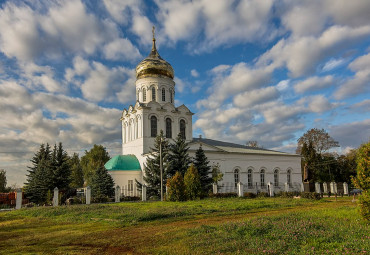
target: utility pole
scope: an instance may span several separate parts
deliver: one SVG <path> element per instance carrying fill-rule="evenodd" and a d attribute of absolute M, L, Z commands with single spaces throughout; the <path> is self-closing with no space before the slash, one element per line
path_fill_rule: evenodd
<path fill-rule="evenodd" d="M 161 187 L 161 201 L 163 201 L 163 173 L 162 158 L 162 137 L 160 137 L 160 171 Z"/>

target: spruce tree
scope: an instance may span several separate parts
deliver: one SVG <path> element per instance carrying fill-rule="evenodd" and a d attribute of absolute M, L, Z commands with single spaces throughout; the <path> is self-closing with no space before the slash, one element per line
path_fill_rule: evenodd
<path fill-rule="evenodd" d="M 72 157 L 70 158 L 69 162 L 71 170 L 71 174 L 70 178 L 71 180 L 70 187 L 73 188 L 78 188 L 82 187 L 84 183 L 82 167 L 81 166 L 79 157 L 77 153 L 74 153 Z"/>
<path fill-rule="evenodd" d="M 195 153 L 194 164 L 195 167 L 198 171 L 200 178 L 201 187 L 202 191 L 202 195 L 207 195 L 211 189 L 212 188 L 212 184 L 213 182 L 211 174 L 212 174 L 211 167 L 209 164 L 210 163 L 204 152 L 201 145 Z"/>
<path fill-rule="evenodd" d="M 188 168 L 191 162 L 190 156 L 189 156 L 188 152 L 189 148 L 186 142 L 180 134 L 180 132 L 175 140 L 175 143 L 170 145 L 170 150 L 168 160 L 169 158 L 169 168 L 168 172 L 169 176 L 170 177 L 174 176 L 177 171 L 184 175 Z"/>
<path fill-rule="evenodd" d="M 112 178 L 108 173 L 108 171 L 104 168 L 106 167 L 99 167 L 95 172 L 91 179 L 91 188 L 92 196 L 94 197 L 105 196 L 110 197 L 114 196 L 114 182 Z"/>
<path fill-rule="evenodd" d="M 63 148 L 62 143 L 59 143 L 58 147 L 55 143 L 53 152 L 52 167 L 52 186 L 49 188 L 52 190 L 56 187 L 60 190 L 67 190 L 71 181 L 70 177 L 71 173 L 71 170 L 69 162 L 69 157 L 67 153 Z"/>
<path fill-rule="evenodd" d="M 167 140 L 165 138 L 162 129 L 159 135 L 155 139 L 154 144 L 154 148 L 151 148 L 150 155 L 147 159 L 146 163 L 144 166 L 144 174 L 143 179 L 148 186 L 147 193 L 148 196 L 155 196 L 160 197 L 160 192 L 161 188 L 160 185 L 161 181 L 160 176 L 160 145 L 162 148 L 162 155 L 163 177 L 163 191 L 165 191 L 165 187 L 166 181 L 168 177 L 168 149 L 169 145 Z M 141 187 L 141 183 L 137 182 L 139 187 Z"/>

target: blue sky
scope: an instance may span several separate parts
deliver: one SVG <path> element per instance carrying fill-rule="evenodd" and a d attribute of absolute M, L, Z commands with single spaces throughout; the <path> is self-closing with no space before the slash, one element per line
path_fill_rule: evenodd
<path fill-rule="evenodd" d="M 151 51 L 152 25 L 156 26 L 157 51 L 175 68 L 176 105 L 186 104 L 195 114 L 193 120 L 193 135 L 243 144 L 250 140 L 256 140 L 266 148 L 294 152 L 297 139 L 310 128 L 323 128 L 342 145 L 338 151 L 343 153 L 369 140 L 370 126 L 370 2 L 366 0 L 274 1 L 249 0 L 245 1 L 203 0 L 196 1 L 158 0 L 151 1 L 127 0 L 84 1 L 80 0 L 50 1 L 16 1 L 0 1 L 0 168 L 7 170 L 8 184 L 22 185 L 30 159 L 41 143 L 55 143 L 61 141 L 68 152 L 77 152 L 81 155 L 95 143 L 106 146 L 111 155 L 120 154 L 121 133 L 119 117 L 123 109 L 135 102 L 135 67 Z"/>

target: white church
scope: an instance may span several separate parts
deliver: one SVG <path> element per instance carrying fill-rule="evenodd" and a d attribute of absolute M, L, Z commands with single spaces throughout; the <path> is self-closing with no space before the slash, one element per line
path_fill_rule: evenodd
<path fill-rule="evenodd" d="M 152 49 L 149 55 L 136 66 L 136 103 L 123 110 L 121 118 L 122 126 L 122 155 L 116 155 L 104 165 L 112 177 L 116 186 L 125 187 L 130 192 L 134 192 L 135 178 L 142 183 L 144 166 L 147 158 L 154 143 L 155 138 L 162 129 L 165 136 L 171 142 L 180 132 L 189 144 L 189 156 L 194 156 L 197 149 L 202 146 L 211 164 L 218 164 L 223 175 L 222 181 L 218 183 L 220 188 L 218 192 L 236 192 L 237 183 L 242 183 L 244 192 L 266 192 L 271 189 L 275 192 L 284 191 L 299 191 L 302 183 L 301 166 L 301 159 L 299 155 L 252 147 L 226 142 L 209 139 L 192 137 L 192 118 L 194 114 L 184 105 L 176 107 L 174 103 L 175 92 L 174 71 L 172 67 L 168 62 L 161 58 L 156 48 L 154 33 Z"/>

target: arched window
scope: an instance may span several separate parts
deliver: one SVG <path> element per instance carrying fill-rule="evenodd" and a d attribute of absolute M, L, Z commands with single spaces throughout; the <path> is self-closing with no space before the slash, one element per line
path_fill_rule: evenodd
<path fill-rule="evenodd" d="M 180 134 L 183 139 L 186 139 L 186 125 L 184 120 L 180 120 Z"/>
<path fill-rule="evenodd" d="M 239 169 L 235 169 L 234 172 L 234 176 L 235 188 L 236 188 L 238 183 L 240 182 L 239 173 Z"/>
<path fill-rule="evenodd" d="M 247 175 L 248 177 L 248 187 L 252 187 L 253 185 L 252 173 L 252 169 L 248 169 Z"/>
<path fill-rule="evenodd" d="M 274 172 L 274 186 L 277 187 L 279 186 L 279 173 L 278 169 L 275 169 Z"/>
<path fill-rule="evenodd" d="M 169 90 L 170 96 L 170 103 L 173 103 L 173 94 L 172 89 Z"/>
<path fill-rule="evenodd" d="M 154 116 L 152 116 L 151 119 L 151 137 L 156 137 L 157 135 L 157 118 Z"/>
<path fill-rule="evenodd" d="M 166 121 L 166 138 L 172 138 L 172 122 L 170 118 L 167 118 Z"/>
<path fill-rule="evenodd" d="M 152 87 L 152 101 L 156 101 L 156 91 L 155 87 Z"/>
<path fill-rule="evenodd" d="M 291 185 L 291 171 L 289 168 L 287 171 L 287 182 L 290 187 Z"/>
<path fill-rule="evenodd" d="M 265 170 L 262 169 L 260 172 L 260 183 L 261 187 L 264 187 L 265 185 Z"/>
<path fill-rule="evenodd" d="M 165 98 L 165 93 L 166 95 L 165 91 L 165 90 L 166 89 L 162 88 L 162 101 L 163 101 L 167 100 Z"/>
<path fill-rule="evenodd" d="M 146 90 L 147 89 L 143 88 L 143 102 L 147 101 L 146 100 Z"/>

